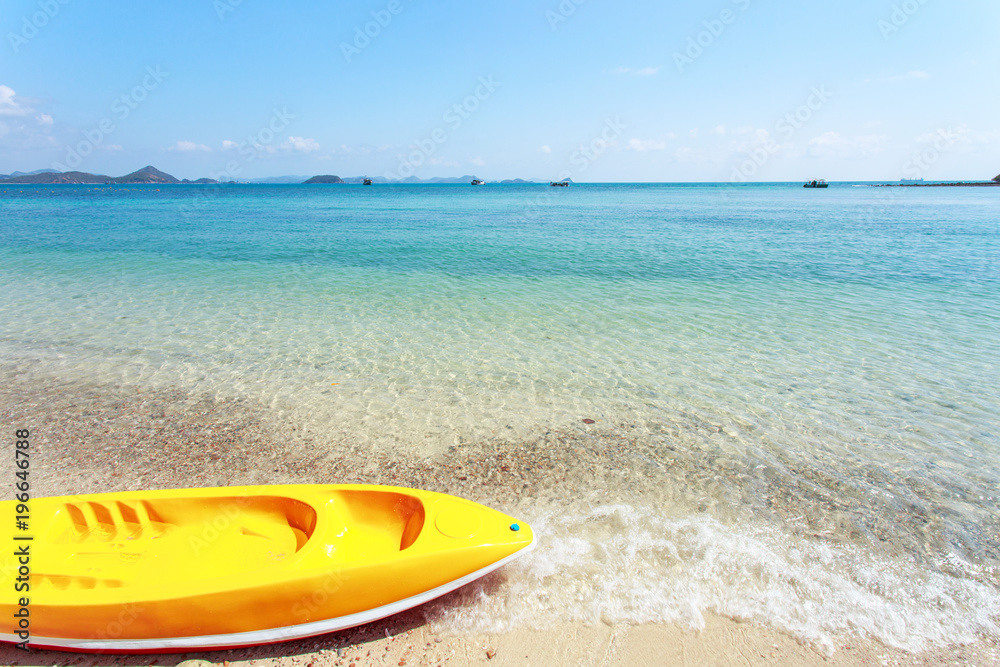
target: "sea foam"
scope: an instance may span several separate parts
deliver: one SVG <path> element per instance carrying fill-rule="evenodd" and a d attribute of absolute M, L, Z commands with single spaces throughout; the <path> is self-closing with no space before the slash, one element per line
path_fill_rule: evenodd
<path fill-rule="evenodd" d="M 883 558 L 862 547 L 831 544 L 816 539 L 792 537 L 779 528 L 765 525 L 725 525 L 706 515 L 664 520 L 654 510 L 623 505 L 604 505 L 583 513 L 538 515 L 533 522 L 538 548 L 491 578 L 464 589 L 461 605 L 452 600 L 429 607 L 429 618 L 439 631 L 501 633 L 521 627 L 544 628 L 563 621 L 592 624 L 677 623 L 692 629 L 704 628 L 706 611 L 735 619 L 756 621 L 783 630 L 830 653 L 848 636 L 867 636 L 895 648 L 916 651 L 939 645 L 968 643 L 983 635 L 996 635 L 1000 626 L 1000 592 L 987 584 L 924 568 L 904 560 Z"/>

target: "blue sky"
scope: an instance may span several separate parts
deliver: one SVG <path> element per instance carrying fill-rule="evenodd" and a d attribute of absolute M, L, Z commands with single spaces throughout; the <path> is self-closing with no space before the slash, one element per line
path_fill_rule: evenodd
<path fill-rule="evenodd" d="M 0 14 L 0 173 L 58 166 L 118 176 L 150 163 L 179 177 L 300 175 L 477 175 L 486 179 L 571 177 L 576 181 L 864 180 L 990 178 L 1000 172 L 1000 5 L 993 0 L 946 3 L 941 0 L 806 2 L 723 0 L 701 3 L 590 0 L 420 3 L 410 0 L 316 1 L 184 0 L 168 3 L 86 3 L 79 0 L 1 1 Z"/>

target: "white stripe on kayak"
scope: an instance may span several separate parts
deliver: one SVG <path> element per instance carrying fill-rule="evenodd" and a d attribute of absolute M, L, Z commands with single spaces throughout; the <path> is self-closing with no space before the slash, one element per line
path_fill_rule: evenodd
<path fill-rule="evenodd" d="M 366 611 L 326 620 L 291 626 L 246 632 L 201 636 L 153 639 L 119 640 L 74 639 L 33 636 L 29 642 L 31 647 L 62 648 L 89 651 L 126 651 L 133 652 L 160 651 L 167 649 L 220 648 L 275 643 L 315 636 L 358 626 L 378 620 L 420 605 L 457 589 L 495 570 L 535 548 L 535 538 L 533 534 L 531 543 L 518 551 L 486 567 L 441 586 L 412 597 Z M 14 643 L 21 641 L 16 635 L 0 632 L 0 641 Z"/>

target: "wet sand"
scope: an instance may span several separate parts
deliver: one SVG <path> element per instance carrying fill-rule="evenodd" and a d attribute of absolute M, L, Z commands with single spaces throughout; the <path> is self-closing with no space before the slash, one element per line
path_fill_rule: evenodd
<path fill-rule="evenodd" d="M 601 429 L 601 424 L 550 432 L 536 442 L 505 447 L 501 453 L 492 442 L 460 444 L 432 459 L 419 459 L 388 451 L 364 451 L 347 443 L 318 443 L 303 425 L 276 425 L 261 406 L 171 390 L 128 390 L 113 386 L 62 380 L 28 362 L 4 365 L 0 399 L 0 414 L 6 427 L 32 430 L 34 491 L 40 496 L 141 489 L 254 484 L 361 482 L 419 487 L 464 496 L 517 516 L 522 508 L 558 504 L 563 497 L 583 491 L 578 480 L 589 477 L 588 490 L 614 500 L 616 492 L 625 483 L 651 495 L 671 495 L 652 476 L 626 475 L 619 462 L 632 452 L 628 438 L 603 438 L 598 448 L 590 428 Z M 544 630 L 517 629 L 505 634 L 449 634 L 435 631 L 434 616 L 469 603 L 475 593 L 467 586 L 436 603 L 356 629 L 285 644 L 223 652 L 158 656 L 100 656 L 46 652 L 23 653 L 8 646 L 0 647 L 0 665 L 176 665 L 194 659 L 229 665 L 398 665 L 475 664 L 598 665 L 666 664 L 901 665 L 1000 665 L 1000 648 L 994 638 L 913 655 L 860 637 L 841 636 L 832 654 L 764 625 L 705 614 L 705 627 L 697 631 L 675 625 L 561 624 Z M 481 585 L 486 592 L 505 581 L 502 569 Z M 651 469 L 665 464 L 651 459 Z"/>

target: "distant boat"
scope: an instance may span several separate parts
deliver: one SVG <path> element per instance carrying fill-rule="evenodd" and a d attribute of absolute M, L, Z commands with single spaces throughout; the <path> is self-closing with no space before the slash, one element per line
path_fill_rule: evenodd
<path fill-rule="evenodd" d="M 803 187 L 806 188 L 828 188 L 829 184 L 823 178 L 818 180 L 813 180 L 805 183 Z"/>
<path fill-rule="evenodd" d="M 568 187 L 570 182 L 566 181 L 560 181 L 558 182 L 550 182 L 550 186 L 555 187 Z"/>
<path fill-rule="evenodd" d="M 372 181 L 371 179 L 366 177 L 366 178 L 363 179 L 363 185 L 372 185 Z"/>
<path fill-rule="evenodd" d="M 478 179 L 473 179 L 471 182 L 472 185 L 485 185 L 485 181 Z"/>

